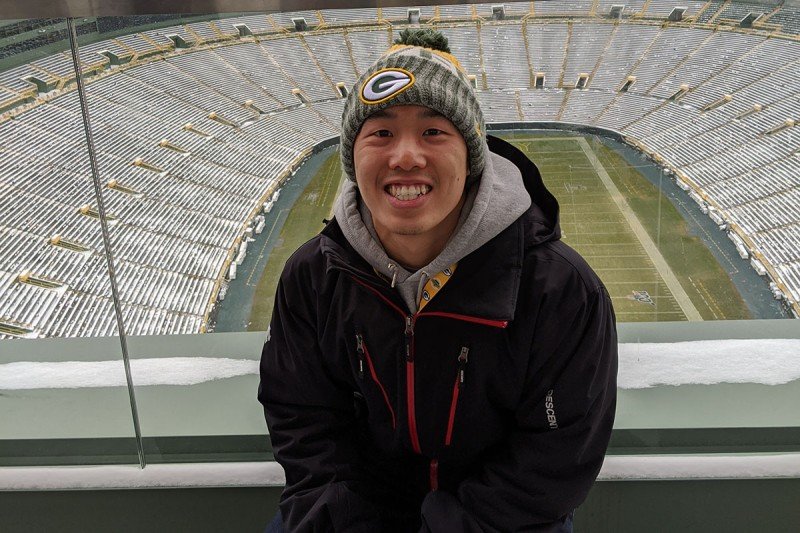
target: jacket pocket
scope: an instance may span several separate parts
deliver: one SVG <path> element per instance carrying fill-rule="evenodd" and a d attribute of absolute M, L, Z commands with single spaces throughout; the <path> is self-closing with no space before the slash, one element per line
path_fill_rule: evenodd
<path fill-rule="evenodd" d="M 386 390 L 378 377 L 369 351 L 361 333 L 356 333 L 356 349 L 358 357 L 358 376 L 361 380 L 365 379 L 365 374 L 368 372 L 371 379 L 376 384 L 380 391 L 391 418 L 392 428 L 396 430 L 396 420 L 394 411 Z"/>

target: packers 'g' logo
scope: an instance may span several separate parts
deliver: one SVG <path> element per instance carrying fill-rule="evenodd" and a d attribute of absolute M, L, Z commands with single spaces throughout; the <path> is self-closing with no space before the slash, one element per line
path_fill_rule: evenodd
<path fill-rule="evenodd" d="M 369 105 L 383 102 L 412 87 L 415 81 L 414 75 L 403 69 L 395 68 L 390 69 L 383 69 L 373 74 L 363 85 L 359 96 L 362 102 Z"/>

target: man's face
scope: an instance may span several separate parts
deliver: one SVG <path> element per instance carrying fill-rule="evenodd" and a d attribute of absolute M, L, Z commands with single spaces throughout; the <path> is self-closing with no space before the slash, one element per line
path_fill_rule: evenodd
<path fill-rule="evenodd" d="M 414 105 L 404 105 L 389 108 L 374 114 L 365 121 L 355 141 L 353 153 L 356 179 L 363 200 L 372 214 L 375 229 L 382 241 L 397 235 L 420 236 L 423 242 L 446 242 L 456 226 L 463 203 L 466 178 L 468 173 L 466 144 L 458 129 L 445 117 L 426 107 Z"/>

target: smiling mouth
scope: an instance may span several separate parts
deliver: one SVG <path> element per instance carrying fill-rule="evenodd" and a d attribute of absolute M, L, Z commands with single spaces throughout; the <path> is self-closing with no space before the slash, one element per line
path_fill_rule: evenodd
<path fill-rule="evenodd" d="M 397 199 L 403 201 L 408 201 L 413 200 L 428 193 L 431 189 L 431 187 L 425 184 L 413 185 L 408 185 L 390 184 L 384 189 L 388 194 Z"/>

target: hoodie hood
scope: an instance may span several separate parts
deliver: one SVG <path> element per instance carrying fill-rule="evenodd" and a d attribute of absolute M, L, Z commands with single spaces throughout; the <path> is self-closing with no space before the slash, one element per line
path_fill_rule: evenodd
<path fill-rule="evenodd" d="M 527 213 L 531 223 L 525 231 L 538 242 L 559 238 L 560 233 L 558 227 L 558 206 L 551 194 L 545 189 L 535 165 L 518 150 L 508 143 L 488 136 L 490 155 L 487 159 L 483 174 L 477 184 L 469 188 L 456 229 L 440 254 L 427 265 L 414 272 L 409 272 L 387 255 L 376 234 L 370 212 L 360 198 L 356 184 L 346 179 L 334 208 L 334 215 L 347 241 L 379 274 L 392 281 L 411 313 L 416 312 L 422 290 L 428 279 L 476 250 L 503 231 L 521 216 Z M 531 197 L 544 200 L 543 206 L 532 202 Z"/>
<path fill-rule="evenodd" d="M 538 168 L 525 154 L 508 142 L 496 137 L 488 136 L 487 140 L 490 151 L 512 162 L 522 174 L 525 188 L 527 193 L 532 200 L 531 206 L 525 215 L 525 238 L 526 246 L 535 246 L 546 242 L 560 240 L 561 234 L 559 219 L 559 207 L 558 202 L 551 192 L 546 188 Z"/>

